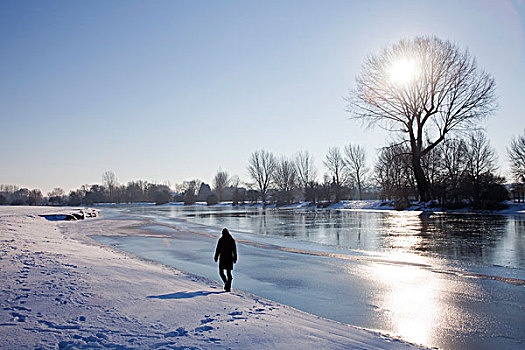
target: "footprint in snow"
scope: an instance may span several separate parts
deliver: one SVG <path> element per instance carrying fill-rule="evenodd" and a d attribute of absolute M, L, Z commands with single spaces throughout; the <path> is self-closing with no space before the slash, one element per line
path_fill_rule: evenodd
<path fill-rule="evenodd" d="M 188 332 L 182 327 L 180 327 L 175 330 L 176 331 L 169 332 L 165 334 L 164 335 L 165 338 L 172 337 L 177 337 L 184 336 L 188 335 Z"/>
<path fill-rule="evenodd" d="M 195 332 L 205 332 L 210 331 L 214 329 L 214 327 L 208 326 L 201 326 L 203 327 L 199 327 L 195 328 Z"/>
<path fill-rule="evenodd" d="M 207 339 L 205 339 L 205 341 L 212 342 L 220 342 L 223 340 L 219 338 L 215 338 L 211 337 Z"/>

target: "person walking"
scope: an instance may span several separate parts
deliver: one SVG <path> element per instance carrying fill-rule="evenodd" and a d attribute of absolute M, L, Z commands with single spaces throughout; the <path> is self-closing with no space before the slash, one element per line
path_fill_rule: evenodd
<path fill-rule="evenodd" d="M 234 239 L 227 228 L 222 229 L 222 235 L 219 239 L 217 245 L 214 258 L 215 262 L 219 261 L 219 274 L 221 278 L 225 284 L 224 291 L 231 292 L 232 276 L 233 264 L 237 263 L 237 255 L 236 244 Z M 226 274 L 225 276 L 224 270 L 226 270 Z"/>

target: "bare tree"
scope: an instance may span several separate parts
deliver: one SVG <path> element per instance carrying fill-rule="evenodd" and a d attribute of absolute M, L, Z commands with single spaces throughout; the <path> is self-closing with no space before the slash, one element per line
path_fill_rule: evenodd
<path fill-rule="evenodd" d="M 286 203 L 291 203 L 293 199 L 293 190 L 295 189 L 297 180 L 297 171 L 295 167 L 294 162 L 283 157 L 277 161 L 276 168 L 273 176 L 273 180 L 276 186 L 279 191 L 280 201 Z"/>
<path fill-rule="evenodd" d="M 401 144 L 391 144 L 390 146 L 382 148 L 379 154 L 375 167 L 375 173 L 376 179 L 381 189 L 383 196 L 387 199 L 403 199 L 408 201 L 413 192 L 414 184 L 413 172 L 410 166 L 409 153 L 407 147 Z"/>
<path fill-rule="evenodd" d="M 115 195 L 115 189 L 118 183 L 117 184 L 117 179 L 115 174 L 111 171 L 105 171 L 102 176 L 103 182 L 103 183 L 108 190 L 109 192 L 109 200 L 113 202 Z"/>
<path fill-rule="evenodd" d="M 182 185 L 178 188 L 183 190 L 183 200 L 185 205 L 190 205 L 195 203 L 197 198 L 197 193 L 200 188 L 202 184 L 202 181 L 198 179 L 193 179 L 195 180 L 188 181 L 184 181 Z"/>
<path fill-rule="evenodd" d="M 508 158 L 511 164 L 511 170 L 513 175 L 518 182 L 525 183 L 525 130 L 524 134 L 514 138 L 512 140 L 509 147 L 507 148 Z"/>
<path fill-rule="evenodd" d="M 230 186 L 234 188 L 238 188 L 241 183 L 241 180 L 239 176 L 237 175 L 233 175 L 230 179 Z"/>
<path fill-rule="evenodd" d="M 472 134 L 471 134 L 468 140 L 467 164 L 467 170 L 469 175 L 476 179 L 480 177 L 481 175 L 495 172 L 496 168 L 495 164 L 496 162 L 495 153 L 484 132 L 478 131 Z"/>
<path fill-rule="evenodd" d="M 470 135 L 467 144 L 467 160 L 466 175 L 467 191 L 473 203 L 476 204 L 480 202 L 482 191 L 486 182 L 490 181 L 494 175 L 496 168 L 495 164 L 496 160 L 494 150 L 489 143 L 488 139 L 483 132 L 479 131 Z"/>
<path fill-rule="evenodd" d="M 229 174 L 225 171 L 219 170 L 216 174 L 213 181 L 213 186 L 218 198 L 219 203 L 223 200 L 224 193 L 224 189 L 229 186 L 230 180 Z"/>
<path fill-rule="evenodd" d="M 241 183 L 240 177 L 237 175 L 233 175 L 230 180 L 230 185 L 233 189 L 232 200 L 233 205 L 242 204 L 244 203 L 245 197 L 245 191 L 247 191 L 243 188 L 239 188 L 239 187 Z"/>
<path fill-rule="evenodd" d="M 366 180 L 369 170 L 369 169 L 366 163 L 366 156 L 364 148 L 359 145 L 354 145 L 350 144 L 346 145 L 344 151 L 345 158 L 344 159 L 345 165 L 352 180 L 357 186 L 359 195 L 359 199 L 362 200 L 362 191 L 363 185 Z"/>
<path fill-rule="evenodd" d="M 65 195 L 65 191 L 61 188 L 57 187 L 55 188 L 47 194 L 50 197 L 60 196 L 64 196 Z"/>
<path fill-rule="evenodd" d="M 315 183 L 317 176 L 317 170 L 314 164 L 314 160 L 312 155 L 307 151 L 299 151 L 296 155 L 294 161 L 297 173 L 297 179 L 301 188 L 302 188 L 304 196 L 306 200 L 311 200 L 314 198 L 307 198 L 308 189 L 313 187 Z"/>
<path fill-rule="evenodd" d="M 248 169 L 249 174 L 251 178 L 254 182 L 257 190 L 260 192 L 262 199 L 263 203 L 266 203 L 266 198 L 267 192 L 271 183 L 276 167 L 276 160 L 274 155 L 270 152 L 263 150 L 253 152 L 249 160 Z"/>
<path fill-rule="evenodd" d="M 440 199 L 441 203 L 447 206 L 451 200 L 458 202 L 462 199 L 460 185 L 466 173 L 468 163 L 467 158 L 468 151 L 466 141 L 459 139 L 449 139 L 444 141 L 440 155 L 441 159 L 440 166 L 441 164 L 440 195 Z"/>
<path fill-rule="evenodd" d="M 31 205 L 38 205 L 42 204 L 43 198 L 42 192 L 38 189 L 34 189 L 29 192 L 29 197 L 28 204 Z"/>
<path fill-rule="evenodd" d="M 447 134 L 473 126 L 481 119 L 492 114 L 496 106 L 495 81 L 491 76 L 479 68 L 473 56 L 467 51 L 461 51 L 455 44 L 432 37 L 417 37 L 412 40 L 403 40 L 385 49 L 378 55 L 371 55 L 364 62 L 361 73 L 357 78 L 357 87 L 347 99 L 348 103 L 347 110 L 352 113 L 352 118 L 363 121 L 368 127 L 377 126 L 396 133 L 410 146 L 412 167 L 417 184 L 420 200 L 427 201 L 431 199 L 430 185 L 421 164 L 422 158 L 445 139 Z"/>
<path fill-rule="evenodd" d="M 332 177 L 332 182 L 335 188 L 335 200 L 338 201 L 341 199 L 341 191 L 343 186 L 347 184 L 348 174 L 345 167 L 345 163 L 339 147 L 330 147 L 323 162 L 325 166 L 328 170 L 328 174 Z"/>

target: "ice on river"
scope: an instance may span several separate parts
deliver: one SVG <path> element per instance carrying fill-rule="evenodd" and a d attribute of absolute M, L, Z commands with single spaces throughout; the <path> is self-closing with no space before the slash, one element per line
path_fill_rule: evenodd
<path fill-rule="evenodd" d="M 216 267 L 212 260 L 214 246 L 222 226 L 229 226 L 238 242 L 239 262 L 234 271 L 234 288 L 253 293 L 307 312 L 344 323 L 381 331 L 415 343 L 447 349 L 469 349 L 522 348 L 525 341 L 525 326 L 522 321 L 525 307 L 524 242 L 522 221 L 518 218 L 486 217 L 419 217 L 417 213 L 397 213 L 385 220 L 385 213 L 379 213 L 374 220 L 354 214 L 360 218 L 361 231 L 347 229 L 358 225 L 346 217 L 341 219 L 335 214 L 320 213 L 317 219 L 337 227 L 315 226 L 305 213 L 293 213 L 293 219 L 269 211 L 265 212 L 265 224 L 254 227 L 253 223 L 261 220 L 257 213 L 231 210 L 192 209 L 151 208 L 132 210 L 133 215 L 142 215 L 148 219 L 132 235 L 100 235 L 97 240 L 134 254 L 208 278 L 219 280 Z M 385 221 L 389 223 L 389 235 L 375 235 L 365 227 L 373 227 L 374 232 L 384 230 Z M 358 233 L 365 242 L 358 247 L 352 237 Z M 442 228 L 451 226 L 461 233 L 455 236 Z M 464 236 L 469 233 L 476 237 L 470 240 Z M 289 234 L 270 234 L 280 230 Z M 420 232 L 422 226 L 426 226 L 426 233 Z M 303 228 L 312 224 L 312 230 Z"/>

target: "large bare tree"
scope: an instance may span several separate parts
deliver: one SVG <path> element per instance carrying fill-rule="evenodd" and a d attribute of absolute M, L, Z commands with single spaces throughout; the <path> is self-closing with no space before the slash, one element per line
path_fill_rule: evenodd
<path fill-rule="evenodd" d="M 359 145 L 353 145 L 350 143 L 345 146 L 344 151 L 344 161 L 350 177 L 357 187 L 360 201 L 362 198 L 362 188 L 368 174 L 369 169 L 366 163 L 366 155 L 365 151 L 363 147 Z"/>
<path fill-rule="evenodd" d="M 251 178 L 254 182 L 256 189 L 260 192 L 263 203 L 266 203 L 266 198 L 267 192 L 271 183 L 276 167 L 276 161 L 275 157 L 271 152 L 264 150 L 258 150 L 253 153 L 250 157 L 249 162 L 247 169 L 249 174 Z"/>
<path fill-rule="evenodd" d="M 496 107 L 495 84 L 493 77 L 479 68 L 474 57 L 467 51 L 461 51 L 455 44 L 432 37 L 417 37 L 411 40 L 402 40 L 384 50 L 377 55 L 371 55 L 366 59 L 358 76 L 356 90 L 349 93 L 347 109 L 354 119 L 362 120 L 367 126 L 377 126 L 396 133 L 409 145 L 413 170 L 421 202 L 431 200 L 430 186 L 421 163 L 423 157 L 444 140 L 447 134 L 474 126 L 481 119 L 491 114 Z"/>
<path fill-rule="evenodd" d="M 511 170 L 517 182 L 525 183 L 525 130 L 524 134 L 519 136 L 512 139 L 510 146 L 507 148 L 508 158 L 511 164 Z"/>
<path fill-rule="evenodd" d="M 230 177 L 227 171 L 219 170 L 215 175 L 213 181 L 213 186 L 218 198 L 219 203 L 223 200 L 224 194 L 224 189 L 228 186 L 229 186 L 230 181 Z"/>

